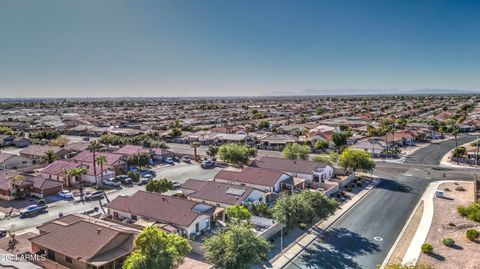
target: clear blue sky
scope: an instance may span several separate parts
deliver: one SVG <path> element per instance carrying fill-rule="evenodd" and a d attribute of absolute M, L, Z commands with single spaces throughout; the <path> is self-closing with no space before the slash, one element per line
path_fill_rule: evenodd
<path fill-rule="evenodd" d="M 0 7 L 0 97 L 103 96 L 149 96 L 258 95 L 278 91 L 301 91 L 307 89 L 331 90 L 344 89 L 403 89 L 436 88 L 480 89 L 480 1 L 424 1 L 418 0 L 338 1 L 264 0 L 244 1 L 174 0 L 170 1 L 114 0 L 3 0 Z"/>

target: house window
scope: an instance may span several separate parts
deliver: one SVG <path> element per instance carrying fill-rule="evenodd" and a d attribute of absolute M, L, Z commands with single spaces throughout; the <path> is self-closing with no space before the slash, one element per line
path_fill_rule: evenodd
<path fill-rule="evenodd" d="M 65 259 L 66 263 L 67 263 L 71 264 L 72 262 L 72 258 L 68 257 L 65 257 Z"/>

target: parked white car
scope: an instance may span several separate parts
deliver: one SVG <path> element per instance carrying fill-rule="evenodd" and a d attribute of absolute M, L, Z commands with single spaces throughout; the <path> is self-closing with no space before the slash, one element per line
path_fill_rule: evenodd
<path fill-rule="evenodd" d="M 58 193 L 59 196 L 64 198 L 66 199 L 70 199 L 74 198 L 74 196 L 71 192 L 66 190 L 63 190 L 59 192 Z"/>
<path fill-rule="evenodd" d="M 108 186 L 115 187 L 119 187 L 121 184 L 122 183 L 118 180 L 114 178 L 103 179 L 103 184 Z"/>

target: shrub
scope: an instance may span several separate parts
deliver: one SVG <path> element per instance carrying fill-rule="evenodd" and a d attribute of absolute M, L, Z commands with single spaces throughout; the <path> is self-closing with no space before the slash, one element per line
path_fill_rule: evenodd
<path fill-rule="evenodd" d="M 299 223 L 299 227 L 302 229 L 306 229 L 307 225 L 304 223 Z"/>
<path fill-rule="evenodd" d="M 455 242 L 453 239 L 449 238 L 444 238 L 442 241 L 443 245 L 448 246 L 452 246 L 456 243 Z"/>
<path fill-rule="evenodd" d="M 478 203 L 471 203 L 470 205 L 466 206 L 461 206 L 457 207 L 457 211 L 460 215 L 465 217 L 473 221 L 480 222 L 480 202 L 476 202 Z"/>
<path fill-rule="evenodd" d="M 138 172 L 129 171 L 127 175 L 129 175 L 127 176 L 133 180 L 131 181 L 138 182 L 139 182 L 140 178 L 140 173 Z"/>
<path fill-rule="evenodd" d="M 457 187 L 454 189 L 457 191 L 466 191 L 464 190 L 466 189 L 461 186 Z"/>
<path fill-rule="evenodd" d="M 424 243 L 421 247 L 421 252 L 425 254 L 432 253 L 433 251 L 433 247 L 432 245 L 428 243 Z"/>
<path fill-rule="evenodd" d="M 473 229 L 468 229 L 466 232 L 466 236 L 468 240 L 474 241 L 480 237 L 480 233 L 477 230 Z"/>

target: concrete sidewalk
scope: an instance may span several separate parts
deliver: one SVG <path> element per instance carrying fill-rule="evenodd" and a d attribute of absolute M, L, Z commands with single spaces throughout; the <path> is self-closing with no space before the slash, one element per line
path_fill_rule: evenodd
<path fill-rule="evenodd" d="M 325 220 L 321 220 L 314 225 L 301 237 L 296 240 L 285 248 L 283 253 L 280 253 L 272 259 L 270 261 L 270 266 L 263 265 L 264 268 L 283 268 L 288 264 L 298 255 L 309 245 L 313 242 L 320 236 L 325 233 L 325 231 L 340 218 L 351 208 L 359 201 L 364 197 L 378 184 L 378 180 L 374 179 L 371 184 L 361 191 L 350 200 L 341 206 L 339 210 L 336 211 L 334 215 L 331 216 Z"/>
<path fill-rule="evenodd" d="M 441 184 L 451 182 L 457 182 L 450 180 L 440 181 L 432 182 L 427 188 L 422 196 L 421 201 L 423 201 L 424 208 L 421 220 L 416 232 L 402 260 L 402 264 L 416 264 L 420 255 L 421 251 L 421 247 L 425 242 L 432 223 L 434 211 L 434 207 L 433 200 L 435 196 L 436 191 Z"/>

